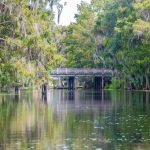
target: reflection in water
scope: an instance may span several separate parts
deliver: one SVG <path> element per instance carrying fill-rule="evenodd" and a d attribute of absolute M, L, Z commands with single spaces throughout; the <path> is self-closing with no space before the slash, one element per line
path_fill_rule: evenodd
<path fill-rule="evenodd" d="M 75 100 L 75 90 L 68 90 L 68 100 Z"/>
<path fill-rule="evenodd" d="M 39 91 L 29 92 L 21 92 L 20 98 L 16 95 L 0 95 L 0 149 L 5 150 L 9 149 L 12 150 L 30 149 L 41 150 L 105 150 L 135 150 L 140 149 L 145 150 L 149 150 L 150 144 L 150 92 L 140 92 L 96 91 L 84 91 L 80 90 L 76 91 L 70 90 L 50 90 L 47 94 L 47 102 L 41 100 L 41 96 Z"/>

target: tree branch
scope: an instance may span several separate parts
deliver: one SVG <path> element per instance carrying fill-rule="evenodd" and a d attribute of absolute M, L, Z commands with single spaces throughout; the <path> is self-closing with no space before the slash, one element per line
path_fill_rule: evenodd
<path fill-rule="evenodd" d="M 13 21 L 3 21 L 5 22 L 0 22 L 0 26 L 2 24 L 8 23 Z"/>

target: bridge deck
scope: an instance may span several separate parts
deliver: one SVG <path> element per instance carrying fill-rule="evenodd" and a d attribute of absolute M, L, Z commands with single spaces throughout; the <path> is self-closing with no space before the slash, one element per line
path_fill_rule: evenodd
<path fill-rule="evenodd" d="M 92 68 L 57 68 L 53 70 L 52 69 L 51 76 L 111 76 L 113 75 L 113 71 L 109 69 L 103 69 L 105 68 L 100 69 Z"/>

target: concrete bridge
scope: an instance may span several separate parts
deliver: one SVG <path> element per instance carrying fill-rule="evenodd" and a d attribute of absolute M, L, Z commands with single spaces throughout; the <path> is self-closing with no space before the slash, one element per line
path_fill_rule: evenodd
<path fill-rule="evenodd" d="M 63 77 L 67 77 L 68 81 L 68 88 L 71 89 L 75 89 L 77 86 L 77 78 L 83 76 L 88 76 L 93 77 L 94 83 L 94 88 L 97 89 L 103 89 L 106 81 L 106 78 L 111 78 L 113 75 L 113 71 L 109 69 L 103 69 L 105 68 L 100 69 L 94 68 L 57 68 L 53 70 L 52 69 L 51 75 L 50 73 L 51 77 L 58 77 L 59 79 L 60 84 L 61 82 L 61 78 Z"/>
<path fill-rule="evenodd" d="M 109 69 L 101 69 L 91 68 L 93 69 L 87 68 L 57 68 L 53 70 L 52 69 L 51 76 L 59 77 L 62 76 L 111 76 L 113 75 L 113 71 Z"/>

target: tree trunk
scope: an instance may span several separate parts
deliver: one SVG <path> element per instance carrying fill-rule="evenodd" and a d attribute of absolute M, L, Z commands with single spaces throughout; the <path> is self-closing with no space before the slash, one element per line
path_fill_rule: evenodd
<path fill-rule="evenodd" d="M 147 72 L 145 75 L 146 84 L 145 85 L 145 89 L 149 89 L 149 78 Z"/>

